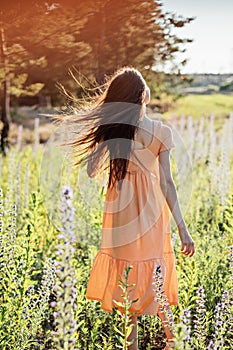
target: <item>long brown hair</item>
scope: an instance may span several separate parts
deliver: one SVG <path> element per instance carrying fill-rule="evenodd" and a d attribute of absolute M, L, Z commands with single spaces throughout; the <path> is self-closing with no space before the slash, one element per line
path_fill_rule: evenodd
<path fill-rule="evenodd" d="M 141 117 L 143 112 L 143 98 L 146 88 L 146 83 L 139 71 L 130 67 L 125 67 L 116 71 L 110 79 L 105 83 L 105 90 L 94 99 L 91 107 L 84 111 L 79 111 L 74 115 L 72 119 L 78 130 L 74 132 L 75 136 L 73 140 L 68 143 L 72 148 L 77 157 L 74 165 L 76 166 L 88 160 L 91 154 L 97 156 L 105 149 L 108 154 L 109 181 L 108 186 L 112 185 L 117 181 L 123 180 L 126 174 L 133 140 Z"/>

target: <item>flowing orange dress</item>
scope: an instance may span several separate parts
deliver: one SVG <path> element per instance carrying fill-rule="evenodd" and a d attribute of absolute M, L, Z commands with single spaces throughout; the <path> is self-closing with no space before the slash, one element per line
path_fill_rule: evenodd
<path fill-rule="evenodd" d="M 171 240 L 170 223 L 170 212 L 160 187 L 158 153 L 174 147 L 172 132 L 170 128 L 159 121 L 153 121 L 153 137 L 149 146 L 142 149 L 132 148 L 126 176 L 122 182 L 122 186 L 120 190 L 117 185 L 107 189 L 102 226 L 102 237 L 101 246 L 95 258 L 88 282 L 86 296 L 89 299 L 100 301 L 102 309 L 109 312 L 116 306 L 114 300 L 122 302 L 122 290 L 119 286 L 119 279 L 123 277 L 125 268 L 130 265 L 132 268 L 129 273 L 129 284 L 135 284 L 128 296 L 130 300 L 139 299 L 131 305 L 129 311 L 138 315 L 144 314 L 157 315 L 159 303 L 156 299 L 155 287 L 152 283 L 157 265 L 161 267 L 164 292 L 170 305 L 178 305 L 178 284 L 174 252 Z"/>

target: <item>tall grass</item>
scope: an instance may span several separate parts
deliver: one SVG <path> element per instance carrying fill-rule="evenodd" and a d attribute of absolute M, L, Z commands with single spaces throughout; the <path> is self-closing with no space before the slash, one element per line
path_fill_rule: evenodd
<path fill-rule="evenodd" d="M 85 294 L 89 273 L 100 243 L 103 202 L 105 189 L 101 177 L 90 182 L 84 170 L 74 171 L 66 168 L 62 176 L 55 198 L 63 196 L 61 202 L 56 203 L 56 217 L 61 219 L 60 224 L 52 219 L 46 198 L 53 199 L 52 188 L 41 189 L 39 179 L 42 161 L 49 164 L 50 158 L 46 158 L 41 145 L 36 144 L 36 147 L 28 146 L 21 151 L 19 147 L 12 148 L 7 158 L 0 157 L 0 346 L 2 350 L 15 349 L 110 349 L 123 348 L 121 334 L 115 329 L 122 331 L 122 322 L 115 308 L 111 315 L 103 311 L 99 302 L 86 300 Z M 176 263 L 179 281 L 179 306 L 173 306 L 175 332 L 177 337 L 176 349 L 230 349 L 233 341 L 233 285 L 233 209 L 232 205 L 233 193 L 232 179 L 233 147 L 232 141 L 233 119 L 232 114 L 221 127 L 213 117 L 209 120 L 202 118 L 198 121 L 191 118 L 187 120 L 183 117 L 176 119 L 173 124 L 176 143 L 180 145 L 172 153 L 172 162 L 173 172 L 187 223 L 196 244 L 196 254 L 190 259 L 181 254 L 177 230 L 172 222 L 172 236 L 176 257 Z M 139 321 L 139 346 L 141 350 L 162 349 L 164 345 L 164 330 L 157 316 L 140 316 Z M 68 183 L 69 187 L 64 190 L 63 185 Z M 67 169 L 70 177 L 67 183 Z M 179 134 L 184 142 L 183 147 Z"/>

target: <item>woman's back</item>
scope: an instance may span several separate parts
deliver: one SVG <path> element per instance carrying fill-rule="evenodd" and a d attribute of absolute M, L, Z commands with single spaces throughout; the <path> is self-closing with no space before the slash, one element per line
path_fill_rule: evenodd
<path fill-rule="evenodd" d="M 153 135 L 154 121 L 150 119 L 145 116 L 141 122 L 140 122 L 138 131 L 137 132 L 134 139 L 135 142 L 138 143 L 138 148 L 140 149 L 144 149 L 148 147 L 152 141 Z"/>
<path fill-rule="evenodd" d="M 132 151 L 129 160 L 130 160 L 128 170 L 133 170 L 134 166 L 137 165 L 136 169 L 139 170 L 140 167 L 141 170 L 148 171 L 153 174 L 157 174 L 159 177 L 158 164 L 158 157 L 159 153 L 165 150 L 171 149 L 174 145 L 171 130 L 168 126 L 164 125 L 161 121 L 156 120 L 152 120 L 144 116 L 143 122 L 139 126 L 138 131 L 135 136 L 132 147 Z"/>
<path fill-rule="evenodd" d="M 178 303 L 177 279 L 174 261 L 174 252 L 171 245 L 170 232 L 170 222 L 169 211 L 159 183 L 158 159 L 159 152 L 173 147 L 172 136 L 168 137 L 168 128 L 159 121 L 152 121 L 148 118 L 140 126 L 133 143 L 126 174 L 119 188 L 118 183 L 107 189 L 106 198 L 103 216 L 101 248 L 95 260 L 93 269 L 95 273 L 91 275 L 88 285 L 87 297 L 95 299 L 97 294 L 101 295 L 102 307 L 109 311 L 113 306 L 113 299 L 118 300 L 121 292 L 118 286 L 118 279 L 128 264 L 132 264 L 131 278 L 137 285 L 132 296 L 140 300 L 133 305 L 132 311 L 151 313 L 155 314 L 158 306 L 153 300 L 154 296 L 152 281 L 155 266 L 160 266 L 164 277 L 166 268 L 168 266 L 166 274 L 169 282 L 165 281 L 165 287 L 169 300 L 174 304 Z M 96 292 L 97 280 L 100 290 Z M 166 140 L 166 144 L 162 144 L 162 140 Z"/>
<path fill-rule="evenodd" d="M 160 188 L 159 180 L 158 161 L 158 154 L 162 147 L 160 139 L 164 138 L 163 133 L 165 126 L 159 121 L 150 121 L 139 127 L 139 131 L 132 146 L 132 150 L 130 156 L 126 175 L 121 184 L 120 190 L 117 184 L 109 188 L 106 195 L 105 207 L 103 217 L 102 240 L 102 249 L 106 249 L 111 255 L 119 258 L 133 260 L 154 258 L 163 256 L 163 238 L 161 232 L 158 238 L 152 231 L 150 238 L 148 232 L 152 230 L 155 225 L 158 227 L 158 231 L 162 232 L 166 229 L 163 226 L 168 224 L 163 215 L 167 215 L 167 210 L 165 213 L 166 202 Z M 139 142 L 135 140 L 141 138 L 140 142 L 151 141 L 143 148 L 138 146 Z M 152 241 L 159 239 L 161 244 L 157 243 L 156 248 L 150 248 L 153 247 Z M 142 246 L 142 242 L 138 243 L 140 238 L 145 246 L 142 250 L 138 249 L 138 245 Z M 166 147 L 173 147 L 172 139 L 169 139 L 170 144 Z"/>

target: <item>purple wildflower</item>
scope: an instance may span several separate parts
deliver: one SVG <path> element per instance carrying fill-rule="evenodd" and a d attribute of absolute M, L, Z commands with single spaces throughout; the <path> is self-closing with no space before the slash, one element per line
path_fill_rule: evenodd
<path fill-rule="evenodd" d="M 153 291 L 155 292 L 155 296 L 154 300 L 160 304 L 161 306 L 161 312 L 163 312 L 168 322 L 167 327 L 169 327 L 172 332 L 175 332 L 174 325 L 173 315 L 171 309 L 169 308 L 169 304 L 167 296 L 165 294 L 163 286 L 163 279 L 161 267 L 160 265 L 155 265 L 152 278 L 154 280 L 151 285 L 154 285 Z"/>
<path fill-rule="evenodd" d="M 57 300 L 50 305 L 56 310 L 53 313 L 56 330 L 53 335 L 53 338 L 56 345 L 56 349 L 62 349 L 66 348 L 72 350 L 74 350 L 76 341 L 74 336 L 77 326 L 74 316 L 74 312 L 76 308 L 76 301 L 77 297 L 76 286 L 76 281 L 74 269 L 71 263 L 75 250 L 72 244 L 76 239 L 74 231 L 74 208 L 72 204 L 73 192 L 71 188 L 67 186 L 65 186 L 62 191 L 61 208 L 60 210 L 61 214 L 61 224 L 60 233 L 58 236 L 59 242 L 57 246 L 57 253 L 56 251 L 57 258 L 55 263 L 57 282 L 53 289 L 56 293 Z"/>

